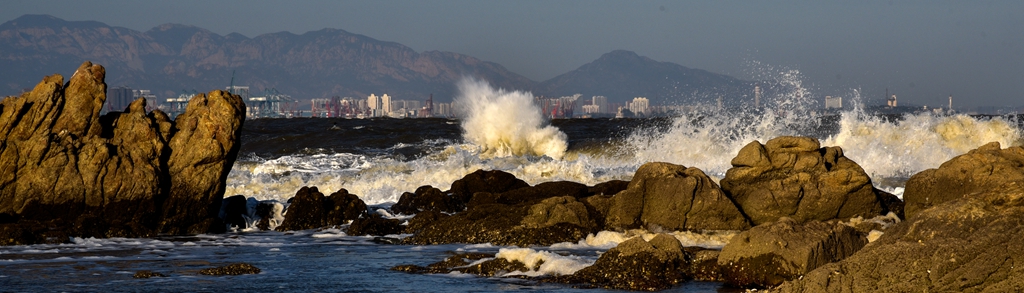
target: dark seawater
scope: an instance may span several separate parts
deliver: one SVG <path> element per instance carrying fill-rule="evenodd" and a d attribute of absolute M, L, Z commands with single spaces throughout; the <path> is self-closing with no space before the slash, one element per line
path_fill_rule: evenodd
<path fill-rule="evenodd" d="M 284 203 L 302 186 L 318 186 L 327 193 L 344 187 L 381 212 L 403 193 L 428 183 L 444 190 L 453 181 L 477 169 L 494 169 L 508 171 L 532 184 L 563 179 L 592 185 L 612 179 L 628 180 L 639 165 L 651 161 L 663 161 L 703 168 L 710 176 L 720 178 L 739 149 L 754 139 L 763 142 L 780 135 L 806 135 L 819 138 L 823 145 L 841 145 L 846 155 L 861 165 L 879 187 L 902 196 L 902 182 L 913 173 L 935 167 L 954 156 L 993 140 L 1007 146 L 1020 143 L 1021 118 L 919 115 L 875 116 L 852 113 L 820 117 L 802 115 L 713 113 L 672 118 L 640 119 L 579 119 L 550 121 L 565 135 L 566 155 L 560 159 L 534 155 L 490 157 L 478 152 L 465 138 L 459 119 L 262 119 L 245 121 L 239 158 L 228 178 L 228 195 L 240 194 L 257 200 Z M 217 235 L 147 239 L 75 239 L 73 244 L 0 247 L 0 292 L 225 292 L 248 291 L 275 292 L 484 292 L 507 291 L 564 292 L 605 292 L 599 289 L 576 289 L 567 285 L 538 283 L 515 278 L 491 278 L 462 275 L 416 275 L 388 270 L 398 264 L 426 265 L 444 259 L 450 250 L 494 252 L 501 248 L 487 245 L 416 246 L 375 244 L 371 238 L 347 236 L 338 229 L 321 231 L 273 232 L 246 231 Z M 243 261 L 263 269 L 256 275 L 214 277 L 197 275 L 198 270 Z M 616 241 L 579 244 L 573 248 L 537 247 L 533 249 L 594 259 Z M 730 291 L 717 283 L 689 282 L 667 292 L 711 292 Z M 724 241 L 691 234 L 689 245 L 720 247 Z M 164 278 L 135 279 L 131 276 L 142 269 L 168 275 Z"/>

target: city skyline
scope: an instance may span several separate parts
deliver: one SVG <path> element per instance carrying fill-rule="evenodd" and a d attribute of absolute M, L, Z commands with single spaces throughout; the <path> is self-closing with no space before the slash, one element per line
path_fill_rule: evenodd
<path fill-rule="evenodd" d="M 442 50 L 465 54 L 503 65 L 537 82 L 571 70 L 607 51 L 621 49 L 634 51 L 651 58 L 751 80 L 766 79 L 789 69 L 799 70 L 805 86 L 818 95 L 848 95 L 856 89 L 862 96 L 881 97 L 885 89 L 900 93 L 905 102 L 922 105 L 945 105 L 948 96 L 964 97 L 981 106 L 1018 106 L 1023 98 L 1015 87 L 1024 81 L 1024 22 L 1015 12 L 1024 11 L 1024 2 L 1012 1 L 961 2 L 955 1 L 882 1 L 823 3 L 786 1 L 778 3 L 711 1 L 681 2 L 659 1 L 623 2 L 534 1 L 504 2 L 448 1 L 416 2 L 353 2 L 311 1 L 296 3 L 229 1 L 169 3 L 122 1 L 81 2 L 57 1 L 44 3 L 17 0 L 8 3 L 0 15 L 0 19 L 10 20 L 24 14 L 48 14 L 70 20 L 92 20 L 143 31 L 167 22 L 199 26 L 222 35 L 238 32 L 249 37 L 283 30 L 298 34 L 324 28 L 338 28 L 386 41 L 402 43 L 418 51 Z"/>

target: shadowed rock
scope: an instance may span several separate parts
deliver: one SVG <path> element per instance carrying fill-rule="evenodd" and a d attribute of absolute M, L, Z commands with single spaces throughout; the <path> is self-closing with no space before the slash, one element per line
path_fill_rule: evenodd
<path fill-rule="evenodd" d="M 378 214 L 374 213 L 364 217 L 354 220 L 346 232 L 348 235 L 357 236 L 369 235 L 380 236 L 398 234 L 403 231 L 400 220 L 394 219 L 384 219 Z"/>
<path fill-rule="evenodd" d="M 499 193 L 529 186 L 526 182 L 517 178 L 513 175 L 506 172 L 495 170 L 490 171 L 478 170 L 452 183 L 452 188 L 448 191 L 454 199 L 463 204 L 468 203 L 474 193 L 480 192 Z M 462 208 L 457 209 L 462 211 Z"/>
<path fill-rule="evenodd" d="M 799 222 L 814 220 L 825 221 L 835 219 L 845 219 L 859 216 L 870 218 L 880 215 L 883 210 L 868 176 L 859 165 L 845 157 L 840 147 L 821 147 L 816 139 L 807 137 L 776 137 L 765 144 L 755 141 L 742 148 L 731 162 L 732 166 L 721 181 L 722 188 L 737 204 L 754 225 L 774 222 L 782 217 L 789 217 Z"/>
<path fill-rule="evenodd" d="M 364 202 L 355 195 L 349 194 L 344 188 L 326 198 L 316 187 L 302 187 L 291 200 L 290 206 L 285 210 L 284 221 L 275 229 L 279 231 L 302 230 L 341 225 L 347 222 L 367 215 L 367 207 Z"/>
<path fill-rule="evenodd" d="M 392 212 L 400 214 L 408 214 L 406 215 L 416 214 L 422 211 L 431 211 L 449 213 L 461 211 L 464 204 L 449 194 L 443 193 L 438 189 L 428 185 L 417 188 L 414 193 L 405 192 L 400 197 L 397 203 L 391 207 Z"/>
<path fill-rule="evenodd" d="M 1009 182 L 1024 182 L 1024 147 L 1009 147 L 1001 150 L 999 142 L 991 142 L 967 153 L 956 157 L 942 164 L 938 168 L 925 170 L 914 175 L 907 181 L 904 195 L 906 216 L 911 217 L 916 213 L 929 207 L 966 196 L 973 193 L 990 190 Z"/>
<path fill-rule="evenodd" d="M 783 218 L 775 223 L 763 224 L 736 235 L 722 250 L 718 257 L 718 263 L 721 267 L 726 283 L 734 286 L 748 288 L 764 288 L 778 285 L 785 281 L 794 279 L 820 266 L 846 258 L 860 249 L 867 243 L 867 239 L 853 228 L 840 223 L 826 223 L 818 221 L 812 221 L 801 224 L 789 218 Z"/>
<path fill-rule="evenodd" d="M 783 284 L 774 292 L 1021 292 L 1024 288 L 1024 225 L 1024 186 L 1019 182 L 1010 182 L 983 192 L 970 194 L 920 211 L 903 222 L 889 229 L 878 239 L 844 260 L 822 266 L 806 274 L 800 279 Z"/>
<path fill-rule="evenodd" d="M 628 240 L 602 254 L 595 264 L 577 271 L 573 275 L 551 278 L 553 282 L 585 284 L 597 287 L 617 289 L 652 291 L 665 289 L 690 279 L 686 274 L 690 256 L 683 248 L 678 240 L 668 234 L 659 234 L 648 242 L 639 237 Z"/>
<path fill-rule="evenodd" d="M 260 269 L 250 264 L 244 263 L 237 263 L 219 267 L 200 270 L 198 274 L 205 275 L 217 276 L 230 275 L 258 274 L 262 271 Z"/>

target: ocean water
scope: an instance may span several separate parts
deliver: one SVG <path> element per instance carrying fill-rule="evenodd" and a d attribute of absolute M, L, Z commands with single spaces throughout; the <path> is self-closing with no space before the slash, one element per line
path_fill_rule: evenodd
<path fill-rule="evenodd" d="M 1005 146 L 1021 144 L 1021 118 L 1016 116 L 937 115 L 933 113 L 879 116 L 856 109 L 836 114 L 822 114 L 810 93 L 794 81 L 782 94 L 766 98 L 763 111 L 741 111 L 709 107 L 667 118 L 544 120 L 530 93 L 495 89 L 481 81 L 467 80 L 458 85 L 462 93 L 456 100 L 464 119 L 271 119 L 246 121 L 240 155 L 228 178 L 226 196 L 241 194 L 255 201 L 276 202 L 281 210 L 301 186 L 316 186 L 326 194 L 343 188 L 363 199 L 374 211 L 393 218 L 386 210 L 401 194 L 426 184 L 445 190 L 454 181 L 478 169 L 507 171 L 532 184 L 563 179 L 591 185 L 611 180 L 629 180 L 641 163 L 660 161 L 698 167 L 719 181 L 740 148 L 754 140 L 764 141 L 782 135 L 806 135 L 818 138 L 823 146 L 839 146 L 870 175 L 875 186 L 901 196 L 904 182 L 912 175 L 993 140 Z M 34 292 L 271 290 L 275 292 L 346 291 L 432 292 L 467 291 L 582 291 L 566 285 L 536 283 L 518 278 L 489 278 L 458 274 L 416 275 L 388 270 L 401 264 L 424 265 L 444 259 L 450 251 L 477 251 L 530 263 L 544 263 L 537 271 L 518 273 L 530 276 L 568 274 L 593 263 L 600 253 L 631 237 L 651 237 L 639 230 L 626 233 L 603 232 L 574 243 L 562 243 L 547 247 L 499 247 L 486 244 L 423 246 L 377 244 L 371 237 L 346 236 L 341 228 L 280 233 L 243 229 L 226 234 L 146 239 L 74 239 L 72 244 L 0 247 L 0 291 Z M 695 233 L 675 233 L 684 245 L 721 248 L 735 232 Z M 198 270 L 238 262 L 252 263 L 263 271 L 256 275 L 217 277 L 197 275 Z M 717 283 L 691 282 L 668 291 L 683 292 L 715 292 L 731 290 Z M 142 269 L 168 275 L 161 278 L 135 279 L 131 276 Z M 282 220 L 278 213 L 271 225 Z"/>

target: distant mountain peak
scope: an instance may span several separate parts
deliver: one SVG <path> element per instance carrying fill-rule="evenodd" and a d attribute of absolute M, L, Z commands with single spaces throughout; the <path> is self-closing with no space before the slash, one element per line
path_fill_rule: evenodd
<path fill-rule="evenodd" d="M 95 21 L 69 21 L 49 15 L 43 14 L 26 14 L 15 19 L 4 23 L 0 26 L 0 30 L 30 27 L 63 27 L 67 26 L 72 27 L 90 28 L 107 26 L 108 25 Z"/>

